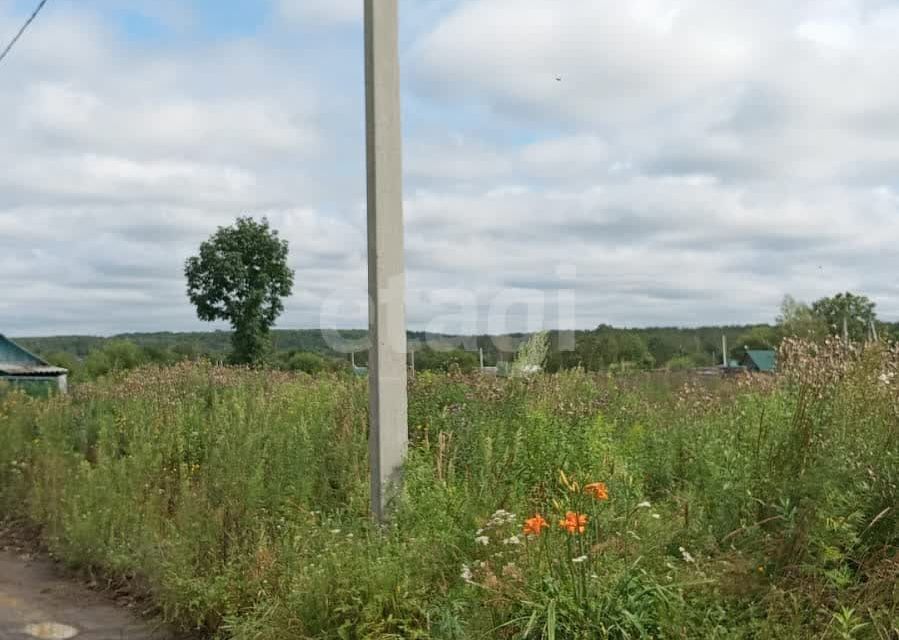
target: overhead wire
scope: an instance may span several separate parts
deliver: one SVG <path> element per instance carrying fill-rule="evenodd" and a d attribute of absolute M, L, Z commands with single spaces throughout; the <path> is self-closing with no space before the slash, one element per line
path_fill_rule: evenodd
<path fill-rule="evenodd" d="M 41 0 L 32 13 L 12 39 L 0 55 L 0 64 L 9 53 L 28 27 L 34 20 L 43 8 L 47 1 L 48 0 Z"/>

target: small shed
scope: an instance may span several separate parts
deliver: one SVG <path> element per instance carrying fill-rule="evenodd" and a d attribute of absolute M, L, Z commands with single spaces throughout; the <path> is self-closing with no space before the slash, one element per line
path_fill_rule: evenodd
<path fill-rule="evenodd" d="M 53 366 L 43 359 L 27 350 L 6 337 L 0 333 L 0 380 L 35 391 L 56 390 L 66 394 L 68 369 Z"/>
<path fill-rule="evenodd" d="M 776 369 L 776 352 L 773 350 L 747 350 L 744 355 L 740 363 L 746 370 L 751 372 L 774 373 Z"/>

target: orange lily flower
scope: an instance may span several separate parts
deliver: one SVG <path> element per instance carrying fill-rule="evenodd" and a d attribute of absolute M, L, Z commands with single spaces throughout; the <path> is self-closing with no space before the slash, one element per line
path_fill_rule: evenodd
<path fill-rule="evenodd" d="M 540 535 L 543 528 L 548 527 L 547 521 L 538 513 L 534 517 L 526 519 L 523 529 L 523 533 L 526 535 L 532 534 L 538 536 Z"/>
<path fill-rule="evenodd" d="M 604 482 L 599 482 L 595 483 L 589 484 L 584 487 L 584 492 L 592 495 L 596 500 L 605 501 L 609 499 L 608 489 Z"/>
<path fill-rule="evenodd" d="M 580 514 L 573 512 L 567 512 L 565 518 L 565 519 L 559 521 L 559 526 L 564 529 L 570 534 L 574 534 L 576 533 L 583 534 L 589 518 L 584 514 Z"/>

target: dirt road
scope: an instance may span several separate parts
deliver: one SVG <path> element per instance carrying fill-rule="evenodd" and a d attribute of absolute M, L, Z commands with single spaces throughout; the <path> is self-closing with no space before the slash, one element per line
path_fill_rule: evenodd
<path fill-rule="evenodd" d="M 168 640 L 172 637 L 156 626 L 140 620 L 128 609 L 117 606 L 107 598 L 88 589 L 80 583 L 60 577 L 52 562 L 15 551 L 0 551 L 0 640 L 28 640 L 33 638 L 59 640 L 74 638 L 81 640 Z"/>

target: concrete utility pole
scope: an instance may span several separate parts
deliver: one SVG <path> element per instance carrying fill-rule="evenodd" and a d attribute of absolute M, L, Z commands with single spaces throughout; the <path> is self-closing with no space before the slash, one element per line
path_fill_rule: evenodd
<path fill-rule="evenodd" d="M 393 487 L 400 481 L 400 473 L 407 449 L 407 435 L 405 284 L 403 234 L 399 56 L 398 49 L 398 0 L 364 0 L 366 113 L 368 262 L 370 363 L 369 368 L 370 422 L 371 509 L 374 516 L 383 522 Z"/>
<path fill-rule="evenodd" d="M 722 334 L 722 364 L 724 368 L 729 368 L 729 361 L 727 349 L 727 338 L 726 334 Z"/>

